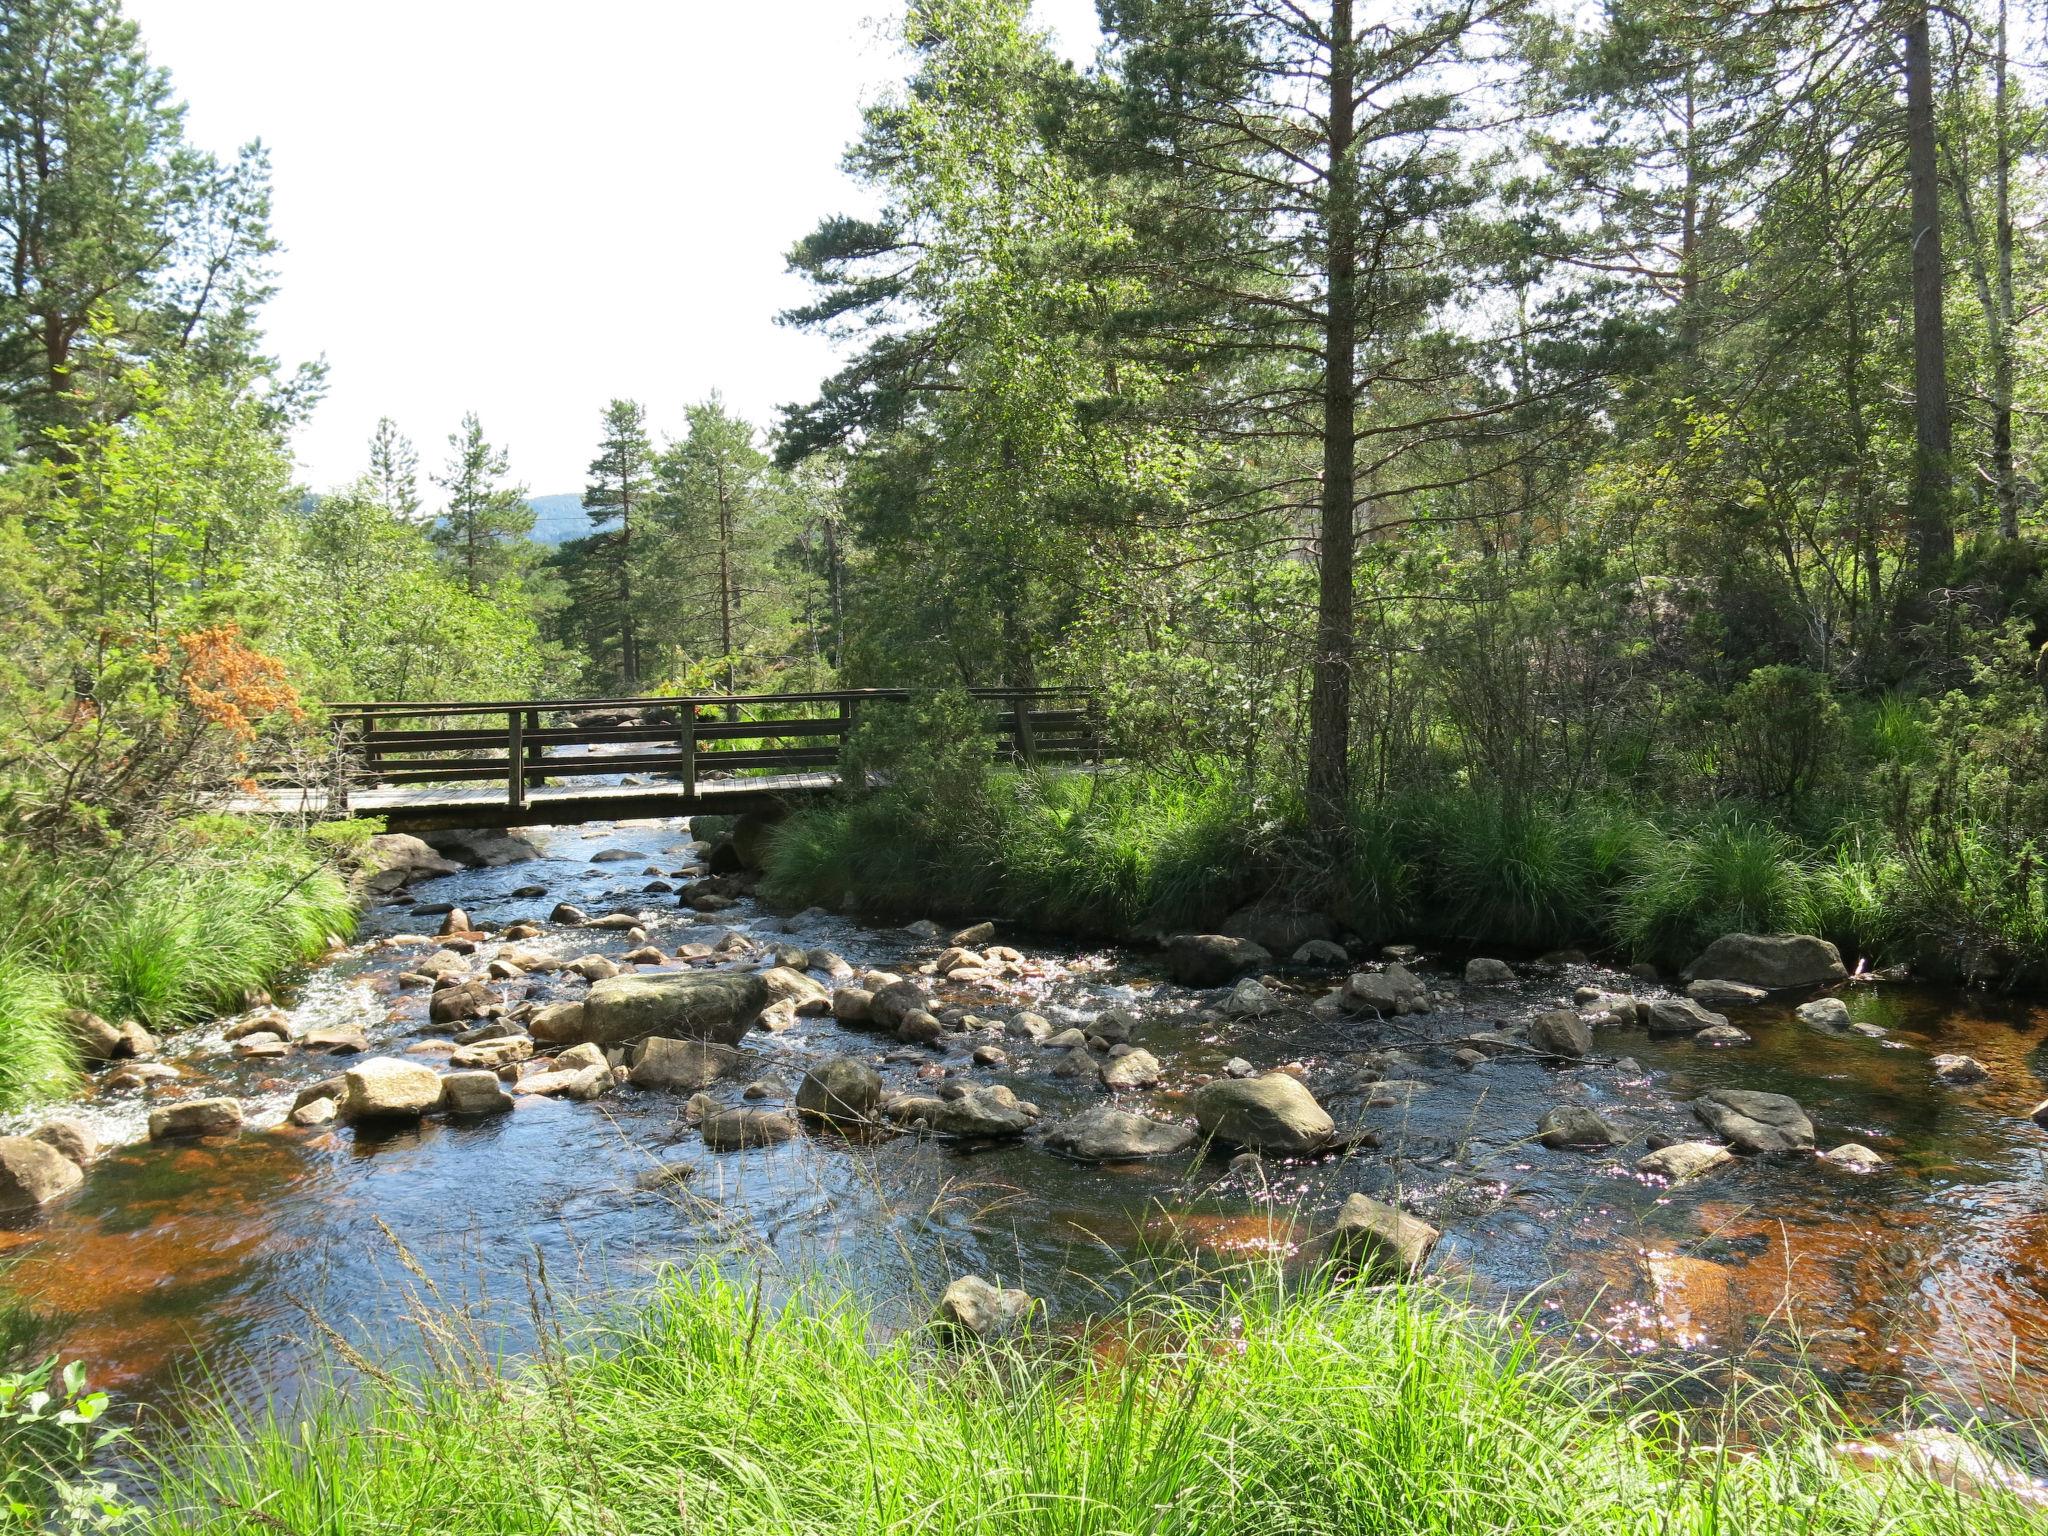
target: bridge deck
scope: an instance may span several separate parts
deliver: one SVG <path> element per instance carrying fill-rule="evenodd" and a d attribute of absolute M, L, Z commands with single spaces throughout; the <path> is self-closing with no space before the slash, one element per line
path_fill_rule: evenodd
<path fill-rule="evenodd" d="M 510 806 L 502 786 L 462 787 L 443 785 L 357 788 L 349 796 L 350 814 L 383 818 L 389 831 L 410 832 L 580 823 L 588 821 L 742 813 L 829 793 L 840 781 L 834 772 L 698 780 L 693 794 L 681 783 L 601 784 L 552 784 L 530 788 L 521 807 Z M 325 815 L 325 798 L 319 791 L 279 788 L 234 797 L 226 809 L 242 815 Z"/>

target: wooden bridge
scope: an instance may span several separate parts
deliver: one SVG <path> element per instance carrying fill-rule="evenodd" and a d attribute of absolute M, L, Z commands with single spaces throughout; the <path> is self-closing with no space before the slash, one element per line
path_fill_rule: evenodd
<path fill-rule="evenodd" d="M 913 698 L 908 689 L 868 689 L 811 693 L 474 702 L 364 702 L 329 705 L 334 751 L 319 769 L 272 773 L 231 807 L 243 813 L 381 817 L 391 831 L 426 831 L 772 810 L 838 788 L 841 747 L 865 713 L 899 706 Z M 997 762 L 1101 762 L 1103 745 L 1092 695 L 1074 689 L 969 689 L 984 710 Z"/>

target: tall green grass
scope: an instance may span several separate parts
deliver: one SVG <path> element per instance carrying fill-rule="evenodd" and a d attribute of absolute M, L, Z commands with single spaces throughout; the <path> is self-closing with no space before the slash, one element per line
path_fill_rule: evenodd
<path fill-rule="evenodd" d="M 77 1063 L 63 1015 L 82 1007 L 113 1020 L 134 1018 L 155 1030 L 173 1029 L 239 1006 L 246 991 L 261 988 L 324 951 L 328 935 L 352 932 L 355 906 L 346 881 L 319 847 L 290 832 L 221 818 L 188 823 L 159 851 L 110 853 L 103 863 L 52 866 L 17 849 L 0 870 L 0 1109 L 64 1090 L 75 1078 Z"/>
<path fill-rule="evenodd" d="M 1929 1482 L 1846 1471 L 1827 1449 L 1844 1427 L 1824 1401 L 1785 1394 L 1731 1406 L 1709 1423 L 1631 1408 L 1615 1378 L 1538 1344 L 1515 1322 L 1463 1310 L 1426 1289 L 1313 1288 L 1285 1299 L 1276 1279 L 1250 1279 L 1203 1302 L 1157 1293 L 1083 1332 L 1044 1333 L 1015 1344 L 950 1350 L 918 1331 L 879 1344 L 873 1318 L 847 1299 L 811 1292 L 764 1311 L 757 1293 L 708 1269 L 670 1275 L 638 1320 L 545 1344 L 531 1362 L 506 1367 L 440 1332 L 429 1371 L 369 1378 L 358 1402 L 340 1398 L 242 1430 L 226 1410 L 165 1455 L 151 1534 L 632 1532 L 972 1536 L 1510 1533 L 2007 1536 L 2044 1529 L 2006 1494 L 1971 1500 Z"/>
<path fill-rule="evenodd" d="M 1620 888 L 1613 920 L 1618 937 L 1635 955 L 1671 964 L 1689 959 L 1720 935 L 1735 932 L 1769 933 L 1810 930 L 1815 916 L 1815 873 L 1810 856 L 1786 834 L 1766 822 L 1725 814 L 1692 831 L 1646 840 L 1637 851 L 1634 869 Z"/>

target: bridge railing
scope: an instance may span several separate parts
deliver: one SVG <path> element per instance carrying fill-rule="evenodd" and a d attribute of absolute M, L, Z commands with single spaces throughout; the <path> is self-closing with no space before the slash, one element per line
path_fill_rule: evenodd
<path fill-rule="evenodd" d="M 553 778 L 607 774 L 660 775 L 679 780 L 684 794 L 695 796 L 700 778 L 828 772 L 837 766 L 843 745 L 866 709 L 902 704 L 914 696 L 906 689 L 862 689 L 811 693 L 467 702 L 361 701 L 328 705 L 335 755 L 328 790 L 332 810 L 344 811 L 350 787 L 504 782 L 508 807 L 523 810 L 530 790 Z M 1093 696 L 1082 689 L 969 689 L 989 713 L 997 761 L 1100 761 L 1104 747 Z"/>

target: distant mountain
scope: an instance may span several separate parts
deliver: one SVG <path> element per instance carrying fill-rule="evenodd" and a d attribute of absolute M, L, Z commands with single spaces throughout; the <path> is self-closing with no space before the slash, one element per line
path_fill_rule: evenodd
<path fill-rule="evenodd" d="M 528 497 L 528 503 L 537 515 L 531 537 L 535 542 L 552 547 L 586 536 L 594 530 L 583 508 L 580 495 L 571 493 Z"/>

